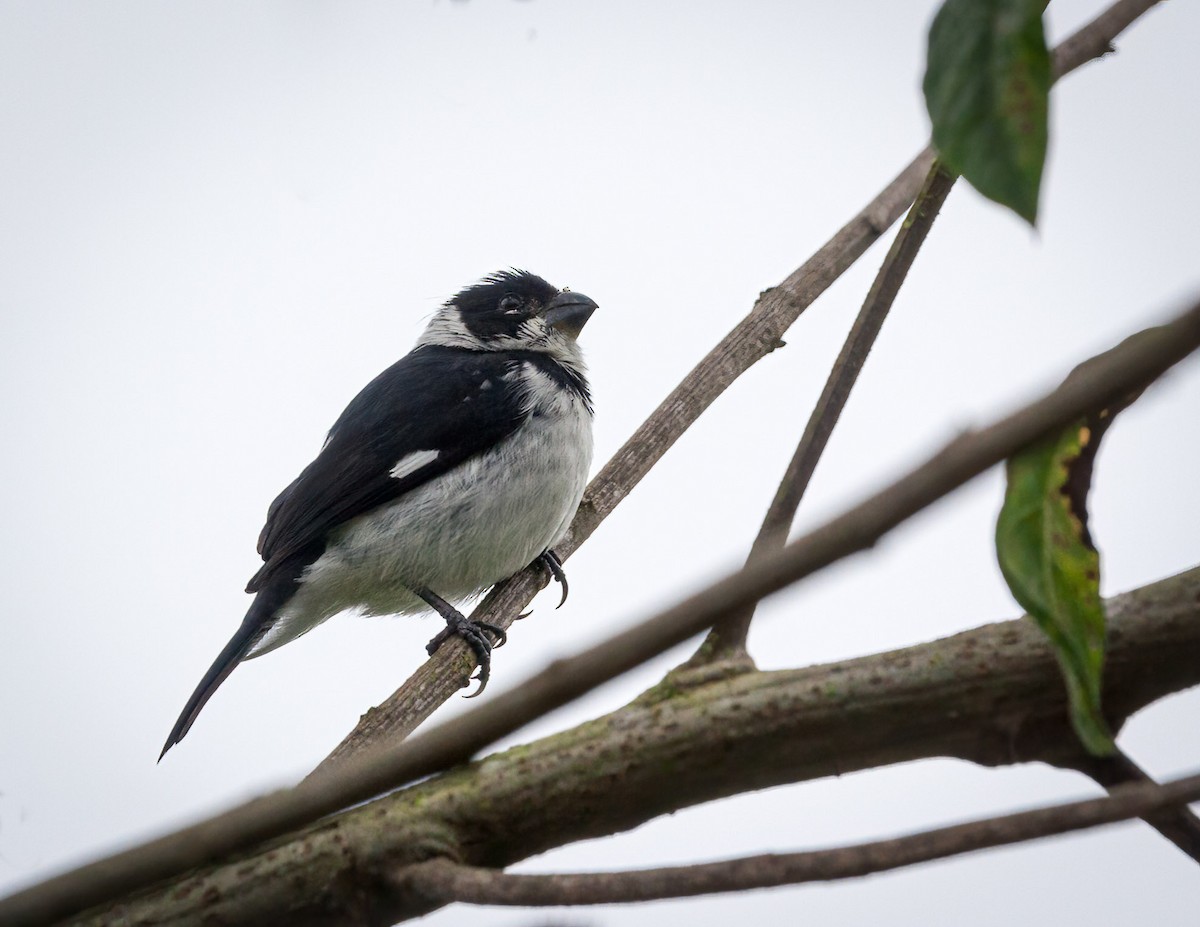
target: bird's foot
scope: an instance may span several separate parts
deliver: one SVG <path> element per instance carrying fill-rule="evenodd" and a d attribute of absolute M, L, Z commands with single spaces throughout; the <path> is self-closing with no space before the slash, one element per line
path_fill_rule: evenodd
<path fill-rule="evenodd" d="M 467 644 L 476 658 L 478 672 L 473 678 L 479 683 L 478 690 L 465 697 L 472 698 L 482 694 L 489 680 L 491 653 L 494 647 L 502 646 L 508 638 L 504 629 L 491 623 L 469 620 L 445 600 L 428 590 L 416 590 L 417 594 L 446 620 L 446 627 L 427 644 L 427 653 L 432 656 L 447 640 L 454 636 L 461 637 Z M 495 643 L 489 638 L 488 633 L 495 637 Z"/>
<path fill-rule="evenodd" d="M 567 578 L 560 559 L 553 550 L 548 549 L 540 555 L 537 561 L 544 565 L 550 573 L 552 578 L 560 584 L 562 588 L 560 601 L 556 608 L 560 608 L 567 600 L 569 589 Z"/>

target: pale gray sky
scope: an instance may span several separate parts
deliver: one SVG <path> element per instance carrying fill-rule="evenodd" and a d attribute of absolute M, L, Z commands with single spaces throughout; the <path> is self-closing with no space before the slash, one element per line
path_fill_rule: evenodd
<path fill-rule="evenodd" d="M 0 4 L 0 408 L 5 616 L 0 632 L 0 893 L 301 776 L 423 659 L 434 621 L 340 619 L 232 675 L 181 746 L 156 767 L 157 751 L 187 695 L 241 618 L 265 506 L 319 447 L 325 430 L 359 387 L 408 349 L 434 305 L 481 274 L 515 264 L 587 293 L 602 305 L 584 333 L 597 399 L 597 463 L 604 460 L 720 335 L 876 192 L 922 146 L 928 132 L 918 89 L 931 2 L 519 2 L 67 3 L 38 1 Z M 1175 2 L 1153 12 L 1120 40 L 1120 54 L 1069 77 L 1054 94 L 1051 149 L 1038 234 L 962 186 L 954 191 L 896 306 L 800 513 L 807 527 L 871 490 L 965 425 L 985 421 L 1052 383 L 1079 359 L 1166 315 L 1200 287 L 1199 85 L 1193 64 L 1200 6 Z M 800 321 L 787 340 L 715 405 L 571 562 L 572 600 L 559 612 L 546 595 L 494 661 L 494 692 L 639 618 L 739 563 L 883 249 L 877 247 Z M 829 887 L 573 912 L 571 922 L 643 926 L 674 917 L 704 927 L 743 917 L 766 923 L 973 925 L 1116 923 L 1192 924 L 1200 895 L 1193 864 L 1142 824 L 1129 825 Z M 666 864 L 754 851 L 830 845 L 1096 792 L 1077 776 L 1036 768 L 985 770 L 940 760 L 783 788 L 681 813 L 623 836 L 566 848 L 524 865 L 530 870 Z M 765 605 L 750 642 L 763 667 L 802 665 L 913 643 L 1016 613 L 995 569 L 990 540 L 1002 485 L 992 473 L 863 555 Z M 1113 427 L 1099 461 L 1093 520 L 1111 593 L 1198 563 L 1200 363 L 1174 372 Z M 1199 696 L 1189 692 L 1135 717 L 1120 742 L 1160 776 L 1200 766 Z M 619 706 L 685 655 L 685 647 L 520 734 L 521 741 Z M 1065 0 L 1051 5 L 1053 33 L 1061 36 L 1103 5 Z M 439 927 L 478 923 L 478 911 L 453 906 L 426 919 Z M 529 924 L 531 914 L 494 910 L 486 923 Z"/>

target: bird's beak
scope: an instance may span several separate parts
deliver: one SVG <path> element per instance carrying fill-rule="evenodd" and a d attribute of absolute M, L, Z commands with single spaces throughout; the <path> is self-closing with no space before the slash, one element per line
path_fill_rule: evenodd
<path fill-rule="evenodd" d="M 570 291 L 563 291 L 554 297 L 547 303 L 544 316 L 547 325 L 566 334 L 572 338 L 577 338 L 588 319 L 598 307 L 597 303 L 583 294 Z"/>

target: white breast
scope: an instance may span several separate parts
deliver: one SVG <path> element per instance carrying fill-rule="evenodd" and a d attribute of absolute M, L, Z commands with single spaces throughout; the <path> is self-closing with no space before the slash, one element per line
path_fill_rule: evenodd
<path fill-rule="evenodd" d="M 528 416 L 516 432 L 493 448 L 405 495 L 399 500 L 349 522 L 332 537 L 324 554 L 308 568 L 298 591 L 280 613 L 279 619 L 250 655 L 259 656 L 291 640 L 342 610 L 356 609 L 365 614 L 416 613 L 428 608 L 410 589 L 420 585 L 451 601 L 471 597 L 528 565 L 564 535 L 582 496 L 592 456 L 591 414 L 579 396 L 563 389 L 529 362 L 507 375 L 509 388 L 520 389 Z"/>

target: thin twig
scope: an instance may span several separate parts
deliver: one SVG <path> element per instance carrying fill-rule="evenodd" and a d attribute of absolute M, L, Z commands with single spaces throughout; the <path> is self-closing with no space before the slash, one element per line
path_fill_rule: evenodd
<path fill-rule="evenodd" d="M 736 378 L 773 350 L 798 316 L 868 249 L 911 204 L 933 161 L 934 153 L 927 147 L 869 204 L 780 285 L 763 293 L 753 308 L 661 403 L 592 481 L 566 538 L 555 548 L 564 560 L 577 550 L 674 443 Z M 405 738 L 467 682 L 474 666 L 468 647 L 452 640 L 425 663 L 383 703 L 369 711 L 311 775 L 320 775 L 382 743 L 396 743 Z M 1161 0 L 1119 0 L 1057 46 L 1054 53 L 1054 73 L 1057 78 L 1110 51 L 1112 42 L 1128 25 Z M 496 586 L 471 616 L 506 628 L 548 580 L 540 569 L 532 569 Z"/>
<path fill-rule="evenodd" d="M 1063 764 L 1087 775 L 1111 793 L 1126 785 L 1141 783 L 1154 783 L 1154 779 L 1130 757 L 1119 749 L 1113 756 L 1099 757 L 1081 754 L 1079 760 Z M 1200 862 L 1200 820 L 1187 806 L 1163 808 L 1152 814 L 1142 815 L 1145 821 L 1163 836 L 1196 862 Z"/>
<path fill-rule="evenodd" d="M 490 744 L 708 628 L 729 611 L 773 593 L 853 553 L 872 547 L 882 536 L 918 512 L 1033 441 L 1150 382 L 1200 346 L 1200 300 L 1172 322 L 1141 334 L 1094 358 L 1051 393 L 981 431 L 965 433 L 907 475 L 825 525 L 644 622 L 576 656 L 562 660 L 470 712 L 401 743 L 346 762 L 328 775 L 312 778 L 294 788 L 252 801 L 211 819 L 51 879 L 0 902 L 0 922 L 10 925 L 45 923 L 301 827 L 334 812 L 466 760 Z"/>
<path fill-rule="evenodd" d="M 397 872 L 396 886 L 438 903 L 463 902 L 474 904 L 532 906 L 630 903 L 860 877 L 975 851 L 1033 840 L 1186 807 L 1187 802 L 1200 800 L 1200 775 L 1191 775 L 1160 785 L 1150 781 L 1113 788 L 1111 796 L 1068 803 L 924 831 L 901 837 L 826 850 L 750 856 L 704 864 L 602 873 L 512 874 L 486 868 L 463 865 L 443 859 L 416 864 Z"/>
<path fill-rule="evenodd" d="M 1130 25 L 1163 0 L 1118 0 L 1055 47 L 1052 65 L 1055 80 L 1089 62 L 1101 58 L 1115 50 L 1112 44 L 1113 40 Z"/>
<path fill-rule="evenodd" d="M 899 230 L 841 350 L 752 545 L 748 562 L 783 546 L 801 500 L 868 355 L 914 261 L 957 177 L 943 169 L 940 161 L 935 161 L 906 219 Z M 689 666 L 746 656 L 747 637 L 756 602 L 727 616 L 714 627 L 689 662 Z"/>
<path fill-rule="evenodd" d="M 816 467 L 893 302 L 956 177 L 946 172 L 939 161 L 933 164 L 925 182 L 878 273 L 811 414 L 803 434 L 755 538 L 747 561 L 783 545 Z M 1158 0 L 1126 0 L 1105 11 L 1094 23 L 1078 31 L 1057 47 L 1054 62 L 1055 79 L 1090 59 L 1100 57 L 1113 49 L 1104 34 L 1109 30 L 1120 31 Z M 690 668 L 722 660 L 746 658 L 747 635 L 756 608 L 752 606 L 729 616 L 712 629 L 701 646 L 685 665 Z M 1091 28 L 1102 21 L 1107 26 L 1103 31 Z"/>

